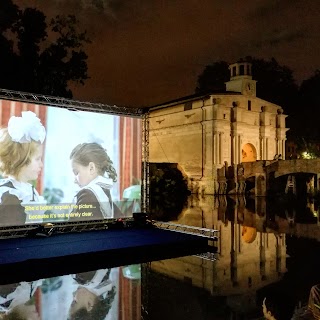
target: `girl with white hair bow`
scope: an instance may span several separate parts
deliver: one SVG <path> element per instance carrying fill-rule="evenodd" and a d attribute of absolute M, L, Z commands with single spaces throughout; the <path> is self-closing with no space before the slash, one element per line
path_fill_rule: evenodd
<path fill-rule="evenodd" d="M 42 160 L 43 150 L 43 144 L 46 133 L 45 129 L 40 120 L 35 113 L 30 111 L 23 112 L 21 117 L 12 116 L 9 120 L 8 127 L 0 130 L 0 169 L 1 175 L 6 178 L 0 181 L 0 217 L 1 225 L 18 225 L 26 223 L 26 204 L 35 204 L 43 202 L 42 197 L 40 197 L 32 182 L 37 180 L 43 166 Z"/>

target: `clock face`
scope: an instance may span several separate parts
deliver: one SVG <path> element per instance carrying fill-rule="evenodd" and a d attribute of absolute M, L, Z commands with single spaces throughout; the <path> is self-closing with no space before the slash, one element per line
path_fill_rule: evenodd
<path fill-rule="evenodd" d="M 254 92 L 254 83 L 250 82 L 247 82 L 245 85 L 245 92 L 248 94 L 253 94 Z"/>

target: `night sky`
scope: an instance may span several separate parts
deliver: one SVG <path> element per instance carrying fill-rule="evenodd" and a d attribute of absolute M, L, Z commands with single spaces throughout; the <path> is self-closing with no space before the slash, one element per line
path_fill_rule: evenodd
<path fill-rule="evenodd" d="M 48 18 L 58 14 L 74 13 L 93 42 L 85 48 L 88 55 L 88 72 L 91 79 L 86 81 L 85 85 L 73 88 L 74 99 L 111 104 L 140 107 L 153 105 L 195 93 L 194 92 L 198 76 L 208 64 L 221 60 L 231 63 L 243 57 L 250 55 L 256 58 L 269 59 L 273 56 L 280 65 L 285 65 L 294 71 L 294 76 L 298 83 L 312 75 L 316 69 L 320 69 L 320 1 L 314 0 L 227 0 L 223 1 L 219 0 L 12 0 L 20 6 L 37 7 L 46 14 Z"/>

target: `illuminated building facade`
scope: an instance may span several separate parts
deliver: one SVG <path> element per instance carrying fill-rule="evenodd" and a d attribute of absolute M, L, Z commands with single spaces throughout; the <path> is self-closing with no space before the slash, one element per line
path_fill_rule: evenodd
<path fill-rule="evenodd" d="M 149 115 L 149 162 L 157 162 L 178 163 L 188 178 L 189 182 L 201 192 L 205 194 L 215 194 L 218 187 L 217 171 L 222 168 L 235 168 L 237 164 L 244 162 L 250 162 L 258 160 L 272 160 L 277 154 L 285 159 L 285 145 L 287 128 L 285 122 L 286 116 L 280 106 L 261 99 L 256 96 L 256 81 L 252 79 L 250 62 L 241 61 L 230 65 L 230 79 L 226 84 L 226 92 L 186 97 L 150 108 Z"/>

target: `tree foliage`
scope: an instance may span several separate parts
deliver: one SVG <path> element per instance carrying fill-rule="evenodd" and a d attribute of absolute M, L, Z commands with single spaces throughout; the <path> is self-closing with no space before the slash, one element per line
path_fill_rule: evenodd
<path fill-rule="evenodd" d="M 187 182 L 181 171 L 177 168 L 176 164 L 162 163 L 152 163 L 150 166 L 150 184 L 149 188 L 150 196 L 150 206 L 149 210 L 151 219 L 165 221 L 176 220 L 181 213 L 187 202 L 187 198 L 190 193 L 188 189 Z"/>
<path fill-rule="evenodd" d="M 9 0 L 0 0 L 0 44 L 2 49 L 0 53 L 0 65 L 2 72 L 2 76 L 0 80 L 0 87 L 7 89 L 72 98 L 72 93 L 69 87 L 70 82 L 83 84 L 88 77 L 87 70 L 87 56 L 84 50 L 84 45 L 90 42 L 85 32 L 79 30 L 78 22 L 75 16 L 70 15 L 66 16 L 57 16 L 48 23 L 45 15 L 37 9 L 32 8 L 20 9 Z"/>
<path fill-rule="evenodd" d="M 312 106 L 320 106 L 320 91 L 319 93 L 320 85 L 320 70 L 317 69 L 314 73 L 310 78 L 303 81 L 300 87 L 300 95 L 301 103 L 305 103 Z"/>
<path fill-rule="evenodd" d="M 196 89 L 196 93 L 206 93 L 214 91 L 225 91 L 225 84 L 230 78 L 230 73 L 228 69 L 228 63 L 224 61 L 219 61 L 207 66 L 206 66 L 203 72 L 199 75 Z"/>
<path fill-rule="evenodd" d="M 299 107 L 300 112 L 297 112 L 296 119 L 297 117 L 297 127 L 299 131 L 299 135 L 303 136 L 306 140 L 310 141 L 315 140 L 320 140 L 320 130 L 319 123 L 320 97 L 320 71 L 316 70 L 312 76 L 308 79 L 304 80 L 301 84 L 299 91 Z M 303 112 L 300 111 L 303 110 Z"/>
<path fill-rule="evenodd" d="M 290 112 L 295 106 L 297 102 L 298 87 L 294 78 L 292 70 L 285 66 L 281 66 L 273 57 L 270 61 L 259 59 L 251 58 L 252 66 L 252 75 L 253 79 L 257 80 L 257 96 L 262 99 L 272 102 L 279 105 L 283 107 L 286 112 Z"/>

